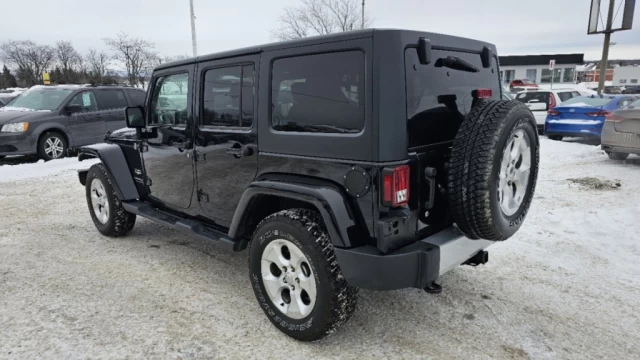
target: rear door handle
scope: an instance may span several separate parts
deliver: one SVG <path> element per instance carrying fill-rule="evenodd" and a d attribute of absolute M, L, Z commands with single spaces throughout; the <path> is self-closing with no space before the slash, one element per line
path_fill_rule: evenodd
<path fill-rule="evenodd" d="M 225 150 L 226 154 L 232 155 L 237 158 L 241 158 L 240 157 L 252 155 L 253 151 L 251 148 L 240 144 L 241 143 L 235 143 L 235 144 Z"/>

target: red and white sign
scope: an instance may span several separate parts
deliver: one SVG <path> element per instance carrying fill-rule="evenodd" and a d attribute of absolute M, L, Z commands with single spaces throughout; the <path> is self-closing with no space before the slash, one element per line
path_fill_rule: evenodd
<path fill-rule="evenodd" d="M 555 60 L 553 59 L 554 60 L 550 60 L 549 65 L 549 70 L 553 70 L 555 66 Z"/>

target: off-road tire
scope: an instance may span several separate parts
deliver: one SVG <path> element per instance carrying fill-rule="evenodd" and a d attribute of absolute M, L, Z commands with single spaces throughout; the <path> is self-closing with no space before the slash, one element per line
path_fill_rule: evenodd
<path fill-rule="evenodd" d="M 551 135 L 547 137 L 551 140 L 557 141 L 561 141 L 563 140 L 563 136 L 555 135 Z"/>
<path fill-rule="evenodd" d="M 629 155 L 628 153 L 614 152 L 607 152 L 608 157 L 613 160 L 621 160 L 619 161 L 625 160 L 627 159 Z"/>
<path fill-rule="evenodd" d="M 51 131 L 52 132 L 47 132 L 42 135 L 39 140 L 38 143 L 37 153 L 40 158 L 46 161 L 63 158 L 67 156 L 68 146 L 67 142 L 64 136 L 57 132 Z M 45 149 L 45 145 L 47 140 L 56 138 L 61 140 L 62 148 L 61 154 L 57 157 L 53 157 L 47 154 Z"/>
<path fill-rule="evenodd" d="M 87 174 L 85 186 L 86 190 L 86 196 L 89 212 L 94 224 L 99 232 L 105 236 L 114 237 L 123 236 L 132 230 L 135 224 L 136 219 L 136 215 L 128 212 L 124 209 L 120 201 L 117 196 L 110 179 L 102 164 L 95 164 L 89 170 Z M 109 210 L 109 217 L 105 225 L 99 221 L 92 206 L 91 193 L 91 183 L 96 178 L 101 181 L 107 193 Z"/>
<path fill-rule="evenodd" d="M 523 104 L 517 101 L 484 101 L 474 106 L 461 125 L 454 142 L 448 176 L 448 192 L 451 212 L 454 220 L 460 230 L 469 238 L 499 241 L 508 239 L 520 228 L 526 215 L 533 197 L 538 173 L 539 153 L 539 141 L 535 119 L 530 110 Z M 531 154 L 531 167 L 525 192 L 521 202 L 515 213 L 507 217 L 501 209 L 498 198 L 498 183 L 503 151 L 506 151 L 507 142 L 517 130 L 521 130 L 528 137 Z"/>
<path fill-rule="evenodd" d="M 352 316 L 356 308 L 358 289 L 348 285 L 343 277 L 335 256 L 332 245 L 324 224 L 319 214 L 313 211 L 304 209 L 291 209 L 278 212 L 267 217 L 258 225 L 252 238 L 249 254 L 249 264 L 250 280 L 259 304 L 271 322 L 281 331 L 289 336 L 302 341 L 312 341 L 320 339 L 332 333 Z M 305 254 L 315 278 L 317 293 L 316 302 L 313 309 L 309 315 L 301 319 L 293 319 L 285 315 L 273 304 L 266 291 L 262 280 L 261 269 L 261 259 L 263 251 L 270 242 L 279 239 L 285 239 L 295 244 Z"/>

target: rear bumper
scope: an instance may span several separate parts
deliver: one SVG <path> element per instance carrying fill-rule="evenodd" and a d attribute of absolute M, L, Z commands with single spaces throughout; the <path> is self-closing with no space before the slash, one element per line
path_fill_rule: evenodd
<path fill-rule="evenodd" d="M 603 127 L 601 141 L 602 149 L 609 152 L 618 152 L 640 154 L 640 134 L 625 132 L 619 132 L 615 130 L 615 124 L 611 122 L 606 122 Z"/>
<path fill-rule="evenodd" d="M 626 147 L 610 145 L 606 145 L 602 144 L 601 147 L 604 151 L 612 153 L 620 153 L 635 154 L 640 155 L 640 147 Z"/>
<path fill-rule="evenodd" d="M 0 155 L 4 156 L 7 155 L 25 155 L 32 154 L 36 153 L 36 149 L 31 147 L 31 140 L 29 134 L 21 133 L 4 133 L 0 132 Z"/>
<path fill-rule="evenodd" d="M 435 280 L 441 275 L 460 265 L 492 244 L 492 241 L 468 239 L 455 228 L 449 228 L 422 240 L 384 255 L 373 246 L 365 246 L 349 249 L 333 248 L 344 277 L 350 285 L 361 288 L 375 290 L 391 290 L 414 287 L 422 289 Z"/>
<path fill-rule="evenodd" d="M 544 131 L 545 135 L 557 135 L 561 136 L 584 137 L 591 137 L 600 138 L 603 124 L 595 121 L 591 124 L 588 123 L 584 124 L 575 124 L 559 123 L 547 121 L 545 125 Z"/>

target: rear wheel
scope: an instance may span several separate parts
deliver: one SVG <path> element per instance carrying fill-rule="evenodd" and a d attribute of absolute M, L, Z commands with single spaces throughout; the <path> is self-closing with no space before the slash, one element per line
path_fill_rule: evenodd
<path fill-rule="evenodd" d="M 471 239 L 506 240 L 518 230 L 524 219 L 531 203 L 537 179 L 539 156 L 539 141 L 534 117 L 525 105 L 517 101 L 486 101 L 474 107 L 460 127 L 453 146 L 448 183 L 450 205 L 453 217 L 460 230 Z"/>
<path fill-rule="evenodd" d="M 608 157 L 613 160 L 625 160 L 627 159 L 629 155 L 628 153 L 612 152 L 607 152 Z"/>
<path fill-rule="evenodd" d="M 41 136 L 38 145 L 38 156 L 46 161 L 57 159 L 65 156 L 67 151 L 67 144 L 65 138 L 60 134 L 56 132 L 47 132 Z"/>
<path fill-rule="evenodd" d="M 563 140 L 563 136 L 555 135 L 551 135 L 547 137 L 551 140 L 557 141 L 561 141 Z"/>
<path fill-rule="evenodd" d="M 292 337 L 304 341 L 313 341 L 325 337 L 350 318 L 355 311 L 358 289 L 348 285 L 342 275 L 329 238 L 321 218 L 316 212 L 304 209 L 293 209 L 279 212 L 269 216 L 260 223 L 252 238 L 249 257 L 250 279 L 258 302 L 269 319 L 279 330 Z"/>

